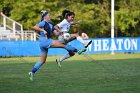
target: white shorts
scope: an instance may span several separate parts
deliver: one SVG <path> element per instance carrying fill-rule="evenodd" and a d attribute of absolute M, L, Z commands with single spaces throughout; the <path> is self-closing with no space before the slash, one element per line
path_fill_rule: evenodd
<path fill-rule="evenodd" d="M 58 41 L 63 43 L 67 43 L 66 42 L 63 37 L 64 36 L 60 35 L 58 37 Z"/>

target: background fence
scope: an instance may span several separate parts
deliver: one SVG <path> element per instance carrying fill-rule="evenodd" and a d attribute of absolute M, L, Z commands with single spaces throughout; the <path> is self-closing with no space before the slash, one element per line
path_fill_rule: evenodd
<path fill-rule="evenodd" d="M 116 52 L 140 52 L 140 38 L 113 38 L 115 39 L 107 38 L 92 38 L 93 43 L 89 46 L 87 51 L 84 53 L 87 54 L 104 53 L 109 53 L 113 51 Z M 0 43 L 0 56 L 39 56 L 40 54 L 39 41 L 13 41 L 15 40 L 7 41 L 1 40 Z M 53 48 L 49 49 L 48 55 L 56 55 L 65 54 L 68 52 L 64 49 L 58 48 Z M 68 44 L 72 44 L 70 45 L 77 47 L 75 48 L 80 49 L 84 48 L 84 46 L 76 40 L 73 41 Z"/>

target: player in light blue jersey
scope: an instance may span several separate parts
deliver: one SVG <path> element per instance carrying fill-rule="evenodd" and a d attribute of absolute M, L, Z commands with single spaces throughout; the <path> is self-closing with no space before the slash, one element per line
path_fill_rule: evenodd
<path fill-rule="evenodd" d="M 33 80 L 35 72 L 38 71 L 38 70 L 45 62 L 47 58 L 48 49 L 51 48 L 62 48 L 66 49 L 69 53 L 69 55 L 73 56 L 75 52 L 79 51 L 78 50 L 70 45 L 65 45 L 60 42 L 56 40 L 53 40 L 52 37 L 53 34 L 58 34 L 56 33 L 58 32 L 54 31 L 54 27 L 53 26 L 50 22 L 50 15 L 49 13 L 45 11 L 45 12 L 42 13 L 42 18 L 41 22 L 39 22 L 36 26 L 35 24 L 34 28 L 37 32 L 38 30 L 40 34 L 40 42 L 41 56 L 41 60 L 34 65 L 31 71 L 30 73 L 29 71 L 30 79 L 31 80 Z"/>

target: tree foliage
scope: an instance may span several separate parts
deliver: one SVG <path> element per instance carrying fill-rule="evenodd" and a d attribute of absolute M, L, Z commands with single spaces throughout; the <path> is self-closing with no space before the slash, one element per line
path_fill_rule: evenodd
<path fill-rule="evenodd" d="M 37 0 L 2 0 L 0 5 L 0 9 L 8 16 L 24 25 L 24 29 L 28 30 L 32 29 L 33 26 L 40 21 L 40 15 L 41 17 L 40 11 L 42 10 L 46 10 L 51 13 L 52 21 L 54 25 L 60 22 L 61 18 L 61 12 L 65 9 L 69 9 L 75 12 L 76 16 L 75 17 L 75 21 L 81 20 L 81 23 L 72 27 L 71 32 L 79 32 L 79 33 L 83 32 L 87 33 L 90 37 L 110 37 L 111 30 L 111 0 Z M 115 36 L 121 37 L 122 36 L 140 36 L 140 26 L 139 28 L 140 22 L 140 4 L 139 0 L 115 0 Z"/>

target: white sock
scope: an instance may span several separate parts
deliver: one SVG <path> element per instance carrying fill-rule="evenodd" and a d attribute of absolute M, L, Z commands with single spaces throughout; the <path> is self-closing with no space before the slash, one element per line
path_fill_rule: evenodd
<path fill-rule="evenodd" d="M 81 43 L 85 45 L 87 44 L 85 42 L 79 35 L 76 39 Z"/>
<path fill-rule="evenodd" d="M 66 59 L 71 57 L 69 54 L 69 53 L 65 55 L 60 58 L 60 61 L 62 61 Z"/>
<path fill-rule="evenodd" d="M 90 40 L 84 40 L 85 45 L 87 45 L 88 44 Z"/>

